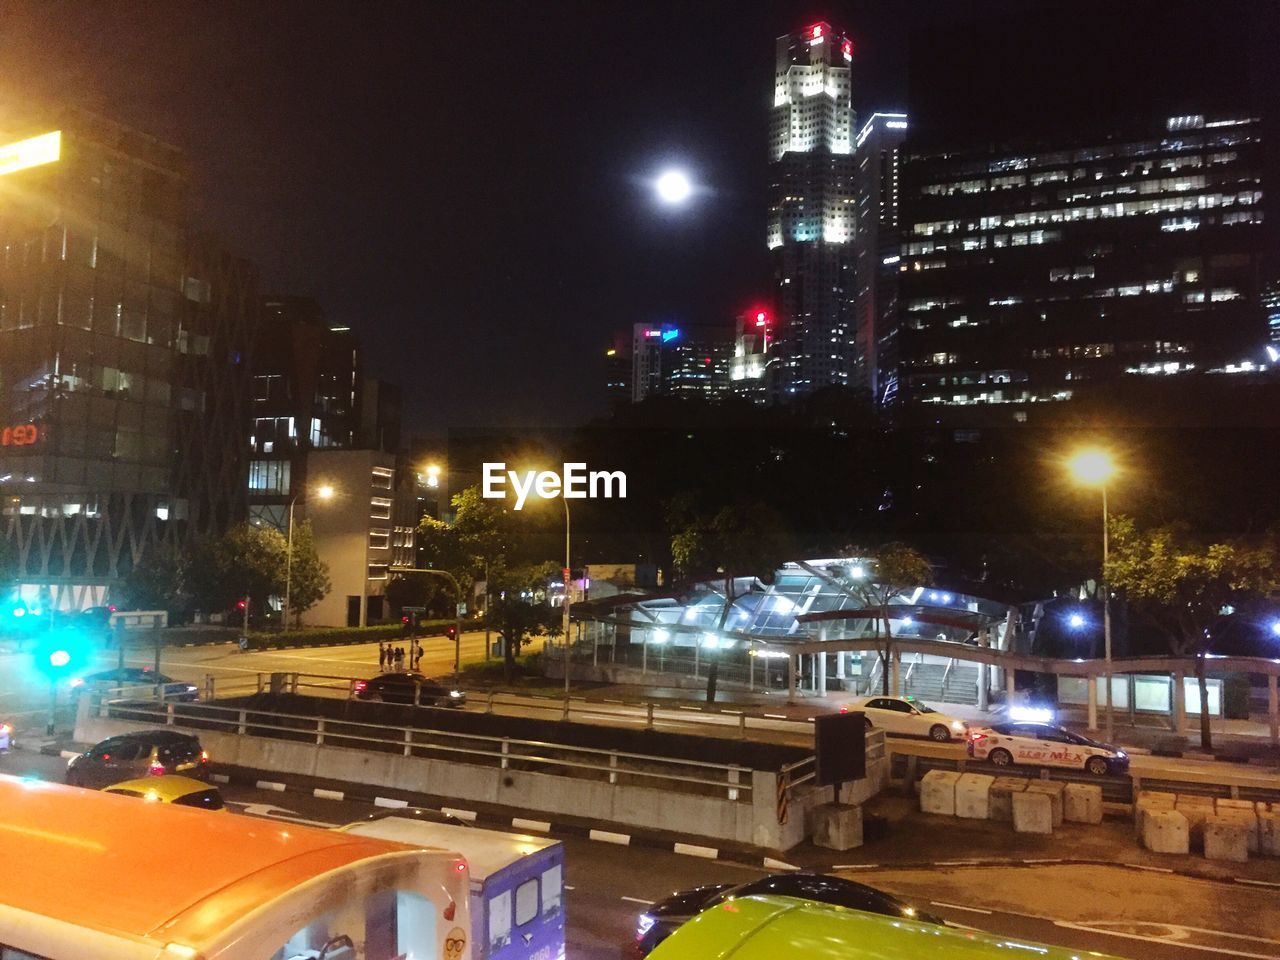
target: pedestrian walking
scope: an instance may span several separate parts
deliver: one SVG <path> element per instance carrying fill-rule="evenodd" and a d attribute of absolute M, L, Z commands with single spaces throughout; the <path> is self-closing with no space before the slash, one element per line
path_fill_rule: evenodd
<path fill-rule="evenodd" d="M 405 653 L 403 647 L 396 647 L 396 666 L 397 670 L 403 670 L 404 668 Z"/>
<path fill-rule="evenodd" d="M 384 671 L 386 669 L 387 661 L 387 647 L 381 642 L 379 642 L 379 667 L 380 671 Z"/>

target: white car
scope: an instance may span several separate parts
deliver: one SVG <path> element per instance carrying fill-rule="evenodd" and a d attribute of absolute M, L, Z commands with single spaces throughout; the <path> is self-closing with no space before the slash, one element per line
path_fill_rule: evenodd
<path fill-rule="evenodd" d="M 986 760 L 997 766 L 1016 764 L 1063 767 L 1081 770 L 1096 775 L 1125 772 L 1129 765 L 1129 756 L 1118 747 L 1092 740 L 1054 724 L 1029 721 L 1011 721 L 969 731 L 967 750 L 970 756 L 980 760 Z"/>
<path fill-rule="evenodd" d="M 941 742 L 964 738 L 968 728 L 966 722 L 958 718 L 942 714 L 912 697 L 878 696 L 852 702 L 841 707 L 840 712 L 845 713 L 855 711 L 862 711 L 872 729 L 881 729 L 890 734 L 925 737 Z"/>
<path fill-rule="evenodd" d="M 14 735 L 14 727 L 8 722 L 0 721 L 0 753 L 6 752 L 16 747 Z"/>

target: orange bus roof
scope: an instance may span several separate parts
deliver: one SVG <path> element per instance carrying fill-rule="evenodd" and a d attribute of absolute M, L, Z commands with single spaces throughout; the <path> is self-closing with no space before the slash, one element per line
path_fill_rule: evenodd
<path fill-rule="evenodd" d="M 315 876 L 378 855 L 416 850 L 407 845 L 345 833 L 177 806 L 141 803 L 135 798 L 0 775 L 0 903 L 91 929 L 132 937 L 167 936 L 161 930 L 180 928 L 194 940 L 220 933 L 254 909 Z"/>

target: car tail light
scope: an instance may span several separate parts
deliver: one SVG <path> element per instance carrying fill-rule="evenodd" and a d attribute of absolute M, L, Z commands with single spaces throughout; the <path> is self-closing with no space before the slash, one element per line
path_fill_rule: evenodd
<path fill-rule="evenodd" d="M 970 742 L 975 743 L 980 742 L 987 739 L 987 735 L 977 732 L 971 732 L 968 738 Z"/>
<path fill-rule="evenodd" d="M 354 683 L 353 689 L 357 692 L 363 691 L 367 686 L 367 681 L 359 680 Z"/>
<path fill-rule="evenodd" d="M 848 707 L 846 706 L 841 706 L 838 711 L 842 714 L 848 713 Z"/>
<path fill-rule="evenodd" d="M 166 770 L 165 766 L 160 763 L 152 763 L 148 768 L 148 774 L 154 776 L 161 776 L 165 774 Z"/>
<path fill-rule="evenodd" d="M 466 862 L 463 860 L 459 860 L 454 863 L 455 871 L 460 874 L 466 872 L 467 866 Z"/>
<path fill-rule="evenodd" d="M 209 756 L 206 750 L 201 750 L 200 761 L 203 764 L 207 764 L 209 761 Z"/>

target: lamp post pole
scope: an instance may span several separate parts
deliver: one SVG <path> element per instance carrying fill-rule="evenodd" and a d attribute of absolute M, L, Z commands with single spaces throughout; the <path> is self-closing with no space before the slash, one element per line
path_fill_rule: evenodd
<path fill-rule="evenodd" d="M 568 697 L 570 690 L 570 660 L 571 646 L 570 623 L 571 587 L 571 565 L 570 512 L 567 499 L 561 495 L 565 513 L 565 552 L 563 618 L 564 652 L 564 695 Z"/>
<path fill-rule="evenodd" d="M 1105 706 L 1106 712 L 1105 730 L 1107 742 L 1111 742 L 1114 736 L 1113 713 L 1112 650 L 1110 591 L 1106 578 L 1106 569 L 1109 557 L 1108 505 L 1106 484 L 1102 483 L 1102 492 L 1103 536 L 1103 558 L 1102 583 L 1104 607 L 1104 647 L 1106 694 Z"/>
<path fill-rule="evenodd" d="M 288 513 L 287 536 L 286 571 L 285 597 L 284 598 L 282 627 L 284 631 L 288 630 L 291 607 L 290 601 L 291 595 L 291 568 L 293 544 L 294 522 L 294 510 L 298 497 L 294 495 L 289 504 Z"/>

